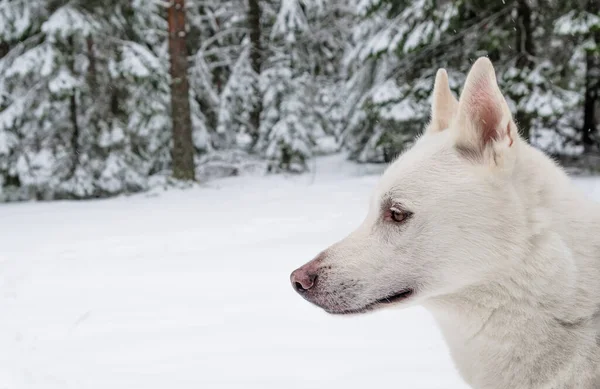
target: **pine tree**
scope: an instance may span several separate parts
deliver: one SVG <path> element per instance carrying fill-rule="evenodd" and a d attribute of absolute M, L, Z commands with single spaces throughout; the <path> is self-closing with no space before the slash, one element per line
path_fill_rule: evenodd
<path fill-rule="evenodd" d="M 457 2 L 374 0 L 360 3 L 359 11 L 360 21 L 355 28 L 352 43 L 344 61 L 347 67 L 346 102 L 345 142 L 351 151 L 351 158 L 360 161 L 388 161 L 400 152 L 428 122 L 428 100 L 435 70 L 440 67 L 449 67 L 451 85 L 456 92 L 472 62 L 477 56 L 488 55 L 496 66 L 500 85 L 506 94 L 523 136 L 535 145 L 553 153 L 571 153 L 576 152 L 570 144 L 576 121 L 572 112 L 579 112 L 578 73 L 570 73 L 570 55 L 554 32 L 554 22 L 566 4 L 543 0 L 533 1 L 516 0 L 503 2 L 490 2 L 482 0 L 465 0 Z"/>
<path fill-rule="evenodd" d="M 320 150 L 318 139 L 334 136 L 336 116 L 327 114 L 335 108 L 335 103 L 331 97 L 331 91 L 337 84 L 337 68 L 342 56 L 343 40 L 333 31 L 340 26 L 336 23 L 331 23 L 333 16 L 341 18 L 343 14 L 340 10 L 342 2 L 283 0 L 274 16 L 275 20 L 269 30 L 269 55 L 263 66 L 260 81 L 263 113 L 256 150 L 267 157 L 272 171 L 285 170 L 295 172 L 302 172 L 308 169 L 308 159 Z"/>
<path fill-rule="evenodd" d="M 0 115 L 4 118 L 2 132 L 10 134 L 12 148 L 4 164 L 5 198 L 80 198 L 104 196 L 146 189 L 150 175 L 165 171 L 168 164 L 168 129 L 166 125 L 168 102 L 167 74 L 160 52 L 160 43 L 165 40 L 156 36 L 158 30 L 166 31 L 166 22 L 156 7 L 150 7 L 143 1 L 115 0 L 106 9 L 106 1 L 64 2 L 37 2 L 37 24 L 26 28 L 29 37 L 19 37 L 22 43 L 14 44 L 1 61 L 4 95 L 12 97 L 4 102 Z M 8 3 L 6 10 L 17 10 L 28 2 Z"/>
<path fill-rule="evenodd" d="M 250 59 L 250 54 L 251 48 L 247 47 L 241 54 L 237 60 L 227 81 L 220 96 L 220 101 L 219 114 L 217 128 L 217 133 L 222 135 L 222 140 L 221 144 L 231 147 L 239 147 L 243 149 L 251 149 L 254 142 L 256 119 L 251 115 L 256 115 L 257 109 L 259 114 L 262 112 L 259 102 L 260 97 L 257 92 L 259 75 L 255 72 Z"/>
<path fill-rule="evenodd" d="M 249 57 L 251 66 L 257 80 L 260 78 L 263 62 L 263 58 L 261 26 L 261 10 L 259 0 L 248 0 L 247 24 L 249 29 L 250 47 Z M 253 83 L 256 97 L 254 104 L 250 107 L 249 122 L 251 126 L 250 130 L 253 146 L 258 141 L 261 115 L 262 111 L 262 99 L 258 88 L 258 84 L 255 82 Z"/>
<path fill-rule="evenodd" d="M 344 106 L 346 120 L 344 137 L 352 159 L 363 162 L 380 162 L 389 161 L 406 147 L 423 128 L 429 117 L 428 99 L 437 67 L 448 66 L 454 58 L 446 54 L 449 46 L 442 46 L 442 37 L 449 35 L 457 9 L 455 4 L 449 3 L 438 4 L 434 0 L 400 1 L 381 0 L 370 2 L 359 2 L 359 21 L 354 29 L 351 48 L 346 53 L 344 60 L 348 77 L 343 95 L 347 97 Z M 450 72 L 451 86 L 456 86 L 462 75 Z"/>
<path fill-rule="evenodd" d="M 3 104 L 2 116 L 3 130 L 9 132 L 16 146 L 10 154 L 5 179 L 13 196 L 20 198 L 49 198 L 73 195 L 90 196 L 93 192 L 88 162 L 89 149 L 85 140 L 92 136 L 93 128 L 85 119 L 88 114 L 99 109 L 98 105 L 87 106 L 81 103 L 91 94 L 84 78 L 88 59 L 78 53 L 85 52 L 85 39 L 104 28 L 103 24 L 76 3 L 40 2 L 30 5 L 23 2 L 6 3 L 4 9 L 18 13 L 20 6 L 24 14 L 36 14 L 36 18 L 23 32 L 28 35 L 19 37 L 20 43 L 13 44 L 0 65 L 4 79 L 3 84 L 4 94 L 11 97 Z M 72 191 L 62 184 L 77 176 L 80 184 Z M 12 19 L 20 23 L 24 19 Z"/>
<path fill-rule="evenodd" d="M 566 4 L 558 4 L 555 9 L 556 16 L 553 22 L 555 40 L 559 49 L 553 53 L 555 58 L 554 65 L 564 70 L 560 73 L 563 78 L 562 86 L 571 91 L 569 112 L 564 113 L 568 121 L 564 120 L 557 126 L 546 131 L 555 137 L 559 137 L 568 147 L 569 154 L 580 154 L 592 151 L 597 143 L 596 137 L 597 125 L 595 131 L 593 121 L 590 116 L 591 93 L 594 83 L 589 76 L 594 74 L 593 67 L 593 54 L 599 45 L 594 42 L 593 31 L 600 31 L 600 19 L 597 13 L 589 13 L 586 8 L 590 3 L 584 0 Z"/>
<path fill-rule="evenodd" d="M 164 38 L 167 25 L 162 9 L 159 5 L 141 0 L 114 0 L 114 7 L 107 9 L 103 7 L 103 18 L 110 21 L 113 29 L 109 38 L 112 42 L 111 47 L 101 51 L 103 55 L 111 53 L 109 62 L 99 67 L 101 71 L 108 73 L 109 80 L 108 102 L 105 117 L 109 118 L 107 125 L 100 129 L 97 143 L 98 155 L 96 165 L 101 166 L 96 183 L 101 196 L 141 190 L 148 188 L 153 175 L 165 173 L 169 169 L 170 159 L 169 152 L 170 132 L 167 46 Z"/>
<path fill-rule="evenodd" d="M 233 68 L 243 49 L 242 39 L 245 33 L 242 21 L 241 14 L 244 10 L 243 0 L 224 0 L 217 2 L 189 2 L 186 13 L 190 30 L 187 36 L 188 49 L 191 55 L 189 73 L 194 145 L 201 156 L 214 150 L 228 149 L 234 146 L 231 142 L 235 137 L 235 128 L 227 129 L 226 133 L 220 132 L 218 122 L 221 109 L 221 96 L 231 74 Z"/>

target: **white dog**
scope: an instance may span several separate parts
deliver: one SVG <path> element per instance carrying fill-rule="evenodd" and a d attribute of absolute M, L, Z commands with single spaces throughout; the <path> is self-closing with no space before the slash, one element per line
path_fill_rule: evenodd
<path fill-rule="evenodd" d="M 521 139 L 506 102 L 497 84 L 493 66 L 487 58 L 479 58 L 470 70 L 458 103 L 450 90 L 446 72 L 440 68 L 435 80 L 431 122 L 422 137 L 387 169 L 373 195 L 368 216 L 355 232 L 324 251 L 316 258 L 291 274 L 293 287 L 307 300 L 334 314 L 360 313 L 391 305 L 405 306 L 419 302 L 432 312 L 444 335 L 460 373 L 471 386 L 478 389 L 591 389 L 600 387 L 600 214 L 597 204 L 586 199 L 551 160 Z"/>

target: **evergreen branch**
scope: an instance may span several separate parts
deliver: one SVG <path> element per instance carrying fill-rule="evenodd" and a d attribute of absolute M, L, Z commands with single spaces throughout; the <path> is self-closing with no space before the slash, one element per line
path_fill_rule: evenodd
<path fill-rule="evenodd" d="M 486 24 L 494 21 L 512 10 L 511 8 L 507 7 L 484 18 L 467 28 L 447 39 L 428 46 L 423 50 L 414 52 L 414 54 L 403 58 L 398 66 L 399 67 L 392 75 L 387 77 L 386 80 L 395 78 L 401 74 L 413 69 L 416 62 L 439 48 L 457 41 L 468 33 L 476 30 Z M 414 64 L 411 66 L 407 65 L 410 63 Z"/>

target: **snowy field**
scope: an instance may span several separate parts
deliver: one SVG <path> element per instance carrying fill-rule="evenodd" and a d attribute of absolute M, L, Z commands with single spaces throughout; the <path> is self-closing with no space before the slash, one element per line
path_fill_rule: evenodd
<path fill-rule="evenodd" d="M 377 175 L 362 175 L 364 167 L 351 166 L 337 157 L 318 161 L 317 174 L 292 177 L 235 178 L 210 182 L 201 188 L 152 193 L 99 201 L 11 204 L 0 207 L 0 389 L 40 388 L 99 389 L 206 389 L 369 388 L 456 389 L 465 387 L 452 365 L 445 345 L 429 314 L 420 308 L 382 311 L 362 317 L 332 317 L 302 300 L 289 285 L 289 273 L 334 241 L 344 236 L 362 220 L 371 188 L 377 180 Z M 592 194 L 600 198 L 600 182 L 593 179 L 577 179 Z"/>

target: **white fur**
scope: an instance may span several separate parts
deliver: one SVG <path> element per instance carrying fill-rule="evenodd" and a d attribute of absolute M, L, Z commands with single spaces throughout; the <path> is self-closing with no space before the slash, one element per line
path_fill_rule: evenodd
<path fill-rule="evenodd" d="M 372 302 L 407 288 L 416 289 L 411 298 L 396 305 L 422 304 L 432 312 L 446 339 L 459 372 L 472 387 L 479 389 L 525 389 L 600 388 L 600 212 L 597 204 L 586 199 L 552 161 L 520 139 L 505 101 L 497 86 L 492 64 L 486 59 L 479 59 L 469 74 L 458 105 L 448 88 L 445 71 L 437 73 L 432 122 L 423 136 L 384 173 L 374 193 L 367 218 L 351 235 L 326 250 L 320 258 L 319 279 L 306 298 L 333 313 L 352 313 L 381 306 Z M 414 215 L 400 224 L 385 219 L 386 204 L 400 204 Z"/>

